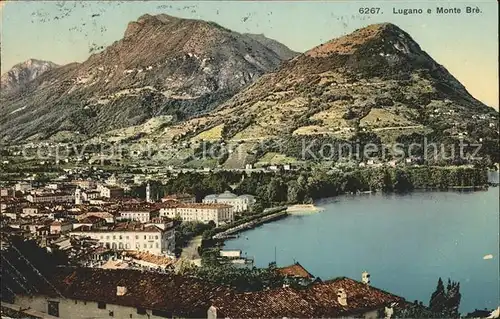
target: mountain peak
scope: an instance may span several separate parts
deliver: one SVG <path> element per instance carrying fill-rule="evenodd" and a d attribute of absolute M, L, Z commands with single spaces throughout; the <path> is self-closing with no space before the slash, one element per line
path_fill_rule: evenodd
<path fill-rule="evenodd" d="M 1 83 L 2 93 L 9 93 L 17 90 L 23 87 L 24 85 L 33 80 L 45 72 L 60 66 L 52 62 L 31 58 L 15 65 L 8 71 L 1 76 Z"/>
<path fill-rule="evenodd" d="M 152 15 L 150 14 L 144 14 L 135 21 L 130 22 L 127 27 L 124 36 L 127 37 L 133 36 L 135 34 L 143 27 L 147 25 L 158 25 L 167 24 L 179 21 L 183 19 L 172 16 L 165 14 Z"/>
<path fill-rule="evenodd" d="M 408 34 L 397 26 L 391 23 L 382 23 L 378 24 L 373 24 L 355 31 L 342 37 L 331 40 L 316 47 L 306 52 L 306 55 L 314 57 L 322 57 L 334 54 L 345 55 L 353 54 L 367 43 L 372 43 L 376 41 L 389 43 L 395 46 L 396 49 L 405 53 L 410 53 L 412 48 L 415 51 L 421 51 L 418 46 Z"/>

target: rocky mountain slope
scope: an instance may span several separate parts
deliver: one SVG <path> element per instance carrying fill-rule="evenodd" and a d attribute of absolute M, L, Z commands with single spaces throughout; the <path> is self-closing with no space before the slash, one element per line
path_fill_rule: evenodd
<path fill-rule="evenodd" d="M 326 135 L 344 139 L 352 138 L 359 131 L 372 131 L 379 135 L 396 132 L 400 135 L 436 130 L 454 135 L 469 129 L 467 125 L 474 115 L 486 119 L 498 118 L 495 110 L 478 101 L 441 65 L 436 62 L 405 32 L 393 24 L 369 25 L 343 37 L 329 41 L 283 64 L 277 71 L 263 76 L 255 83 L 232 98 L 209 115 L 189 121 L 181 126 L 174 126 L 157 137 L 194 138 L 207 136 L 240 142 L 270 139 L 285 136 L 316 135 Z"/>
<path fill-rule="evenodd" d="M 230 31 L 214 23 L 197 20 L 182 19 L 163 14 L 158 16 L 143 15 L 136 21 L 129 23 L 123 38 L 80 64 L 72 64 L 48 71 L 29 83 L 25 89 L 2 98 L 2 106 L 0 110 L 0 138 L 5 141 L 21 141 L 27 139 L 46 139 L 56 136 L 63 139 L 86 138 L 102 132 L 141 124 L 153 117 L 165 115 L 172 116 L 174 122 L 188 118 L 195 114 L 202 114 L 213 109 L 264 74 L 277 68 L 284 58 L 278 53 L 249 36 Z"/>
<path fill-rule="evenodd" d="M 2 94 L 8 94 L 23 88 L 27 83 L 33 80 L 41 75 L 45 72 L 53 69 L 58 67 L 59 65 L 49 61 L 45 61 L 34 59 L 30 59 L 26 61 L 18 64 L 14 66 L 8 71 L 1 76 L 0 82 L 1 90 Z"/>
<path fill-rule="evenodd" d="M 196 153 L 201 142 L 221 143 L 230 146 L 232 151 L 224 165 L 228 167 L 244 167 L 244 163 L 267 160 L 273 158 L 281 162 L 289 162 L 291 152 L 279 153 L 283 149 L 297 148 L 301 140 L 319 137 L 345 141 L 370 138 L 382 143 L 392 143 L 429 134 L 443 141 L 457 141 L 460 136 L 465 136 L 472 142 L 481 139 L 498 140 L 498 112 L 472 97 L 458 80 L 420 48 L 410 35 L 393 24 L 386 23 L 367 26 L 343 37 L 327 42 L 283 63 L 279 69 L 262 77 L 210 113 L 187 121 L 145 134 L 140 140 L 156 143 L 170 143 L 190 146 L 190 150 L 182 147 L 176 151 Z M 279 142 L 280 146 L 261 151 L 263 141 Z"/>

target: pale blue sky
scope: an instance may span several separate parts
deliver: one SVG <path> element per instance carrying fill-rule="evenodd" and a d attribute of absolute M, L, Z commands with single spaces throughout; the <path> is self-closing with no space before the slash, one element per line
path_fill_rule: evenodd
<path fill-rule="evenodd" d="M 89 55 L 89 49 L 96 46 L 107 45 L 121 38 L 128 23 L 146 13 L 165 13 L 181 17 L 202 19 L 214 21 L 230 29 L 240 32 L 262 33 L 283 43 L 297 51 L 304 51 L 321 43 L 372 23 L 389 22 L 396 24 L 406 31 L 437 61 L 442 64 L 467 87 L 474 96 L 487 104 L 498 108 L 498 32 L 497 1 L 492 0 L 485 2 L 478 1 L 464 2 L 439 2 L 442 6 L 464 8 L 471 5 L 480 7 L 483 13 L 474 15 L 465 13 L 452 15 L 425 14 L 401 16 L 392 14 L 393 8 L 419 8 L 435 10 L 438 2 L 382 1 L 377 2 L 383 12 L 381 15 L 361 16 L 358 11 L 360 6 L 374 6 L 375 1 L 323 1 L 305 2 L 267 1 L 263 2 L 251 1 L 198 1 L 99 2 L 95 1 L 67 2 L 48 1 L 8 2 L 3 5 L 1 30 L 2 40 L 2 74 L 16 63 L 32 58 L 48 60 L 61 64 L 85 60 Z"/>

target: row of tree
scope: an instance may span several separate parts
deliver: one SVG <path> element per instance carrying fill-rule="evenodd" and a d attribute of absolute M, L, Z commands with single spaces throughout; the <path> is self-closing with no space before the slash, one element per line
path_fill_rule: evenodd
<path fill-rule="evenodd" d="M 302 203 L 309 203 L 316 199 L 336 196 L 342 194 L 369 191 L 395 192 L 400 193 L 408 192 L 416 189 L 433 189 L 444 190 L 457 187 L 483 187 L 488 182 L 486 169 L 477 167 L 444 167 L 420 166 L 403 168 L 389 167 L 354 169 L 350 171 L 330 170 L 313 170 L 291 171 L 279 173 L 259 172 L 250 173 L 225 171 L 210 174 L 194 173 L 182 173 L 172 178 L 166 183 L 150 182 L 153 198 L 162 198 L 165 194 L 186 193 L 193 194 L 199 202 L 207 195 L 231 190 L 238 194 L 253 194 L 259 199 L 254 211 L 259 212 L 264 208 L 279 204 Z M 144 185 L 131 190 L 131 195 L 145 197 Z"/>

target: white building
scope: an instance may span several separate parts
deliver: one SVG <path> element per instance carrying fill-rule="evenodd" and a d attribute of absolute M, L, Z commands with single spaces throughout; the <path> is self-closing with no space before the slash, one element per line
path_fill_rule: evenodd
<path fill-rule="evenodd" d="M 222 224 L 231 223 L 234 219 L 233 207 L 229 205 L 223 204 L 201 203 L 188 204 L 184 203 L 166 202 L 160 210 L 159 212 L 162 217 L 174 218 L 179 217 L 184 221 L 197 221 L 205 223 L 212 221 L 218 226 Z"/>
<path fill-rule="evenodd" d="M 15 187 L 15 191 L 20 191 L 24 192 L 29 191 L 33 188 L 32 187 L 31 183 L 25 182 L 20 182 L 16 183 L 14 187 Z"/>
<path fill-rule="evenodd" d="M 206 196 L 202 201 L 203 203 L 212 204 L 224 204 L 232 206 L 235 213 L 239 213 L 241 212 L 248 211 L 251 207 L 256 201 L 254 196 L 250 195 L 244 195 L 238 196 L 228 191 L 218 195 L 214 194 Z"/>
<path fill-rule="evenodd" d="M 114 198 L 123 197 L 124 193 L 124 189 L 120 187 L 114 186 L 102 186 L 100 189 L 101 197 L 110 198 Z"/>
<path fill-rule="evenodd" d="M 74 194 L 68 193 L 64 193 L 60 192 L 62 193 L 51 193 L 33 194 L 29 194 L 26 196 L 26 200 L 33 203 L 60 202 L 74 202 Z"/>
<path fill-rule="evenodd" d="M 152 218 L 157 217 L 159 216 L 159 212 L 156 210 L 152 210 L 148 208 L 143 208 L 139 207 L 135 208 L 133 207 L 129 207 L 131 208 L 125 208 L 119 211 L 120 215 L 120 219 L 125 220 L 123 219 L 127 220 L 136 221 L 144 223 L 149 222 Z"/>
<path fill-rule="evenodd" d="M 101 246 L 111 249 L 118 250 L 129 250 L 147 252 L 156 255 L 170 254 L 174 248 L 174 229 L 170 228 L 162 229 L 153 225 L 147 225 L 136 223 L 122 223 L 112 227 L 93 229 L 83 226 L 73 230 L 70 234 L 71 236 L 88 237 L 98 241 Z"/>
<path fill-rule="evenodd" d="M 92 199 L 98 198 L 101 196 L 101 192 L 96 190 L 82 190 L 81 192 L 81 196 L 83 201 L 89 201 Z"/>

